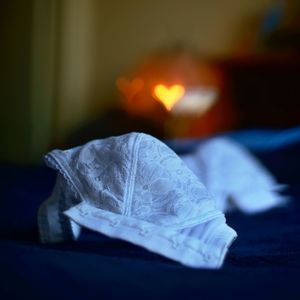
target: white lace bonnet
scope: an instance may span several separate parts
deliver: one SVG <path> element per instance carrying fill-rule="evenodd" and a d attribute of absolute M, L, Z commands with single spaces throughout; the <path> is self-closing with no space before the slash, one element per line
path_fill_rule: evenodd
<path fill-rule="evenodd" d="M 50 198 L 43 203 L 39 211 L 39 221 L 40 235 L 43 242 L 58 242 L 68 238 L 76 239 L 80 233 L 81 226 L 111 237 L 121 239 L 132 243 L 191 267 L 202 268 L 217 268 L 221 267 L 229 246 L 236 237 L 236 232 L 226 225 L 225 218 L 222 212 L 216 209 L 215 203 L 204 186 L 194 174 L 189 170 L 181 159 L 167 146 L 152 136 L 141 133 L 132 133 L 93 141 L 81 146 L 67 150 L 53 150 L 44 157 L 47 165 L 59 171 L 56 185 Z"/>

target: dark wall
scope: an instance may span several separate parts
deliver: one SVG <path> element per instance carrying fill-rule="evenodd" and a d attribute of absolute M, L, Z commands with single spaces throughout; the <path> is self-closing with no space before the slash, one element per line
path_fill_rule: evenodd
<path fill-rule="evenodd" d="M 1 0 L 0 7 L 0 103 L 1 104 L 0 111 L 0 160 L 5 160 L 24 161 L 29 152 L 30 113 L 30 72 L 32 25 L 33 0 Z"/>

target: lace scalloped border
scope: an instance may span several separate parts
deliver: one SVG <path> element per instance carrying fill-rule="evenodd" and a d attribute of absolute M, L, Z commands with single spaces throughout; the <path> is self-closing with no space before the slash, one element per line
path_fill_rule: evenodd
<path fill-rule="evenodd" d="M 66 168 L 59 163 L 55 158 L 54 154 L 52 153 L 50 153 L 46 155 L 45 154 L 44 159 L 46 165 L 58 171 L 63 177 L 65 179 L 68 186 L 76 198 L 83 200 L 84 198 L 80 192 L 78 188 L 71 178 L 66 170 Z"/>

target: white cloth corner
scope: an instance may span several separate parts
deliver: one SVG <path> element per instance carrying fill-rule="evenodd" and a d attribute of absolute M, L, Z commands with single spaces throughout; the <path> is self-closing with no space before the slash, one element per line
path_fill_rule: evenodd
<path fill-rule="evenodd" d="M 194 153 L 186 155 L 182 155 L 181 158 L 207 188 L 215 199 L 217 208 L 225 212 L 235 209 L 251 214 L 265 211 L 274 207 L 282 205 L 287 202 L 286 198 L 278 193 L 284 186 L 279 184 L 269 171 L 244 147 L 227 138 L 218 137 L 209 139 L 199 145 Z"/>

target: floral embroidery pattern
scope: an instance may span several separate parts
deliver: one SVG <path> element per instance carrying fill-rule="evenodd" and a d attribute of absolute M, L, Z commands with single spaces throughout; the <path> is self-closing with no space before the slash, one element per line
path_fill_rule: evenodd
<path fill-rule="evenodd" d="M 92 141 L 82 146 L 65 151 L 57 150 L 52 151 L 48 156 L 57 163 L 56 167 L 63 173 L 67 173 L 66 177 L 71 178 L 71 185 L 75 185 L 74 190 L 79 190 L 83 201 L 87 202 L 98 208 L 120 214 L 129 209 L 129 215 L 159 225 L 172 226 L 178 224 L 184 224 L 185 220 L 190 220 L 196 218 L 201 219 L 201 215 L 215 210 L 215 204 L 204 186 L 193 173 L 189 170 L 181 159 L 168 147 L 154 137 L 141 133 L 129 133 L 121 136 Z"/>

